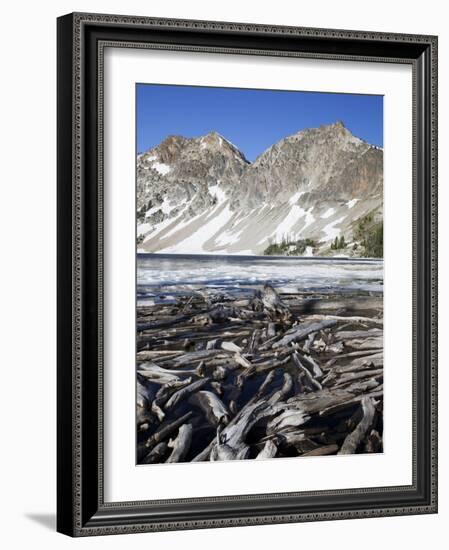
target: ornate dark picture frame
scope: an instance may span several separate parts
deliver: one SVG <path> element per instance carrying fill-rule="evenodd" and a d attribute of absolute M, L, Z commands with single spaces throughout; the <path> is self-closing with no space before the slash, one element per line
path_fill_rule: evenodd
<path fill-rule="evenodd" d="M 58 18 L 58 436 L 58 471 L 57 530 L 72 536 L 79 536 L 291 522 L 428 513 L 437 512 L 437 52 L 437 37 L 429 36 L 164 19 L 76 13 Z M 160 501 L 149 501 L 106 503 L 103 497 L 103 417 L 102 302 L 103 280 L 102 257 L 103 230 L 102 129 L 103 51 L 105 46 L 130 47 L 272 56 L 285 56 L 411 64 L 413 71 L 413 211 L 413 396 L 413 484 L 407 486 L 321 491 L 302 493 L 263 494 Z"/>

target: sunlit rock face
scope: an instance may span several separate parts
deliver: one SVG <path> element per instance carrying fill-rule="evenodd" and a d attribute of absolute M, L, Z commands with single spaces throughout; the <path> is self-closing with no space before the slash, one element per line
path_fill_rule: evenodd
<path fill-rule="evenodd" d="M 278 142 L 265 151 L 252 163 L 248 162 L 242 152 L 222 136 L 215 132 L 196 138 L 169 136 L 157 146 L 137 156 L 137 220 L 138 250 L 142 252 L 229 254 L 263 254 L 271 243 L 313 240 L 313 246 L 306 246 L 306 255 L 362 255 L 363 247 L 358 245 L 360 220 L 369 215 L 372 223 L 379 223 L 382 219 L 383 187 L 383 150 L 356 137 L 340 122 L 329 125 L 303 130 Z M 343 236 L 346 245 L 336 250 L 330 245 Z"/>

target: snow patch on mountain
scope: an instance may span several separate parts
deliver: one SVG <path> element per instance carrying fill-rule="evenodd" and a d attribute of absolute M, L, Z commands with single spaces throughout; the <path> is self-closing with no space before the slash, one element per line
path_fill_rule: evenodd
<path fill-rule="evenodd" d="M 168 174 L 170 172 L 171 168 L 171 167 L 166 164 L 158 162 L 155 162 L 152 166 L 159 174 L 164 175 Z"/>
<path fill-rule="evenodd" d="M 228 203 L 219 205 L 212 210 L 201 227 L 190 236 L 182 240 L 175 245 L 167 247 L 163 252 L 168 253 L 182 253 L 199 254 L 207 252 L 207 251 L 204 247 L 207 241 L 214 238 L 224 225 L 226 225 L 232 217 L 233 214 L 229 207 Z"/>
<path fill-rule="evenodd" d="M 326 241 L 331 241 L 333 240 L 340 235 L 340 230 L 336 226 L 340 224 L 345 218 L 344 216 L 341 217 L 331 222 L 324 227 L 323 230 L 325 237 L 324 237 Z"/>
<path fill-rule="evenodd" d="M 355 205 L 359 200 L 359 199 L 355 198 L 357 199 L 352 199 L 346 203 L 346 205 L 348 208 L 349 209 L 353 208 Z"/>
<path fill-rule="evenodd" d="M 293 205 L 288 213 L 282 222 L 278 225 L 276 229 L 269 237 L 274 237 L 275 241 L 281 240 L 287 237 L 292 233 L 292 229 L 301 218 L 305 215 L 306 211 L 301 207 L 297 205 Z"/>
<path fill-rule="evenodd" d="M 309 226 L 315 222 L 315 218 L 312 213 L 312 211 L 314 208 L 314 206 L 311 206 L 306 212 L 306 217 L 304 226 L 302 228 L 301 232 L 305 232 L 303 231 Z"/>
<path fill-rule="evenodd" d="M 166 239 L 174 235 L 179 234 L 180 238 L 184 234 L 182 233 L 183 229 L 194 224 L 197 220 L 204 216 L 204 213 L 201 213 L 191 218 L 182 215 L 187 211 L 188 207 L 186 207 L 179 215 L 176 219 L 180 221 L 172 228 L 164 233 L 163 238 Z"/>
<path fill-rule="evenodd" d="M 148 233 L 152 230 L 152 224 L 146 223 L 141 223 L 143 224 L 138 224 L 137 229 L 137 236 L 149 234 Z"/>
<path fill-rule="evenodd" d="M 159 223 L 154 226 L 153 225 L 152 231 L 147 234 L 143 242 L 144 243 L 148 241 L 161 233 L 166 229 L 172 225 L 180 216 L 181 214 L 178 215 L 173 218 L 168 218 Z"/>
<path fill-rule="evenodd" d="M 305 191 L 298 191 L 292 195 L 289 200 L 289 204 L 291 205 L 295 205 L 301 197 L 302 196 L 305 194 Z"/>
<path fill-rule="evenodd" d="M 219 203 L 223 202 L 227 199 L 226 194 L 222 188 L 220 188 L 220 180 L 218 180 L 216 185 L 212 186 L 209 186 L 208 190 L 209 192 Z"/>
<path fill-rule="evenodd" d="M 322 220 L 323 219 L 326 219 L 333 215 L 335 213 L 335 209 L 332 207 L 331 207 L 327 209 L 325 213 L 321 215 Z"/>
<path fill-rule="evenodd" d="M 243 232 L 243 228 L 235 233 L 229 230 L 225 231 L 221 234 L 215 239 L 216 243 L 220 246 L 226 246 L 232 244 L 234 244 L 238 242 Z"/>

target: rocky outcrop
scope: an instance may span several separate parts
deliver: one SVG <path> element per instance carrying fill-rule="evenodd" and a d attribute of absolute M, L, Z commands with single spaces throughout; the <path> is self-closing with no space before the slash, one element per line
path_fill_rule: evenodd
<path fill-rule="evenodd" d="M 137 157 L 137 196 L 138 248 L 145 252 L 237 254 L 262 254 L 269 244 L 284 241 L 311 240 L 315 243 L 308 254 L 337 254 L 331 247 L 336 237 L 344 236 L 347 254 L 360 255 L 364 247 L 357 246 L 355 230 L 357 220 L 372 212 L 382 218 L 383 172 L 383 151 L 354 136 L 341 122 L 329 125 L 304 130 L 281 140 L 261 154 L 253 163 L 249 163 L 236 146 L 214 131 L 197 139 L 170 135 L 162 143 Z"/>

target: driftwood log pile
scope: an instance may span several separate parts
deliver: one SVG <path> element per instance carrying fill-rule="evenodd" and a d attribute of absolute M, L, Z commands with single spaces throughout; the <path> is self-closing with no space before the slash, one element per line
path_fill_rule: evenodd
<path fill-rule="evenodd" d="M 175 303 L 139 306 L 137 324 L 137 458 L 139 464 L 264 458 L 382 452 L 383 414 L 383 312 L 381 296 L 365 294 L 280 294 L 270 285 L 251 290 L 244 298 L 205 288 L 178 294 Z"/>

